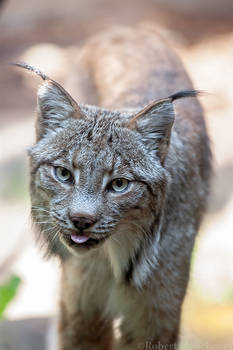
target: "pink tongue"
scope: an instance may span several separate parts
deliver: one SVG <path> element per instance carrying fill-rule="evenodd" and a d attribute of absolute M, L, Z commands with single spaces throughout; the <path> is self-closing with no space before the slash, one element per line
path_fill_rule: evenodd
<path fill-rule="evenodd" d="M 74 234 L 72 234 L 71 237 L 72 241 L 76 242 L 74 243 L 79 243 L 77 244 L 83 243 L 89 240 L 89 237 L 85 236 L 78 235 Z"/>

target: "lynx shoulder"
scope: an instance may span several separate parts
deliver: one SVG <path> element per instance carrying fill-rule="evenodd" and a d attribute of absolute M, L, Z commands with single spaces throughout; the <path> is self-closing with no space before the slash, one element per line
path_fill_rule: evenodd
<path fill-rule="evenodd" d="M 47 255 L 57 255 L 61 261 L 62 277 L 59 325 L 59 350 L 136 349 L 140 346 L 164 344 L 177 345 L 181 308 L 189 277 L 190 258 L 195 238 L 205 209 L 211 171 L 211 154 L 202 109 L 197 99 L 197 94 L 180 61 L 160 35 L 145 29 L 136 27 L 116 29 L 92 38 L 82 49 L 76 71 L 72 72 L 82 99 L 74 98 L 59 84 L 28 64 L 17 64 L 40 75 L 44 81 L 38 90 L 38 108 L 36 124 L 37 136 L 36 143 L 30 148 L 32 217 L 34 221 L 38 240 L 42 242 Z M 121 318 L 119 339 L 114 339 L 113 320 Z"/>

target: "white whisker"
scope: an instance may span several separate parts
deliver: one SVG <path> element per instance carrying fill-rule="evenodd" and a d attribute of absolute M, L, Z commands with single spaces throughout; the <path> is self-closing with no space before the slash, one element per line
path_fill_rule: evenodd
<path fill-rule="evenodd" d="M 58 228 L 54 236 L 51 241 L 51 243 L 55 243 L 54 242 L 57 238 L 60 232 L 60 228 Z"/>
<path fill-rule="evenodd" d="M 51 222 L 49 221 L 34 221 L 35 224 L 51 224 Z"/>
<path fill-rule="evenodd" d="M 58 225 L 54 225 L 56 226 L 52 226 L 46 229 L 43 229 L 43 232 L 48 232 L 56 229 Z"/>
<path fill-rule="evenodd" d="M 43 208 L 39 207 L 32 206 L 31 209 L 32 210 L 38 211 L 42 211 L 46 212 L 50 214 L 50 211 L 47 210 Z"/>

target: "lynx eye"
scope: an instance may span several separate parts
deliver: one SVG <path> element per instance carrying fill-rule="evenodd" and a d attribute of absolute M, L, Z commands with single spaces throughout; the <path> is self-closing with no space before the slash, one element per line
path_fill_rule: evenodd
<path fill-rule="evenodd" d="M 57 179 L 61 182 L 65 183 L 70 182 L 73 178 L 73 177 L 70 171 L 65 168 L 61 167 L 55 167 L 54 170 L 55 175 Z"/>
<path fill-rule="evenodd" d="M 121 192 L 123 192 L 128 188 L 129 182 L 127 179 L 122 178 L 118 178 L 114 180 L 110 183 L 110 186 L 109 186 L 112 191 L 120 193 Z"/>

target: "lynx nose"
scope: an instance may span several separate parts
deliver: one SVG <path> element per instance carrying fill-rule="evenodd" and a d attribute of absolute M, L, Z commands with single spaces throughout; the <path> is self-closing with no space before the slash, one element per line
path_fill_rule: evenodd
<path fill-rule="evenodd" d="M 70 215 L 71 220 L 73 224 L 75 227 L 76 228 L 80 230 L 83 230 L 87 229 L 97 221 L 96 218 L 87 214 L 81 213 L 76 214 Z"/>

